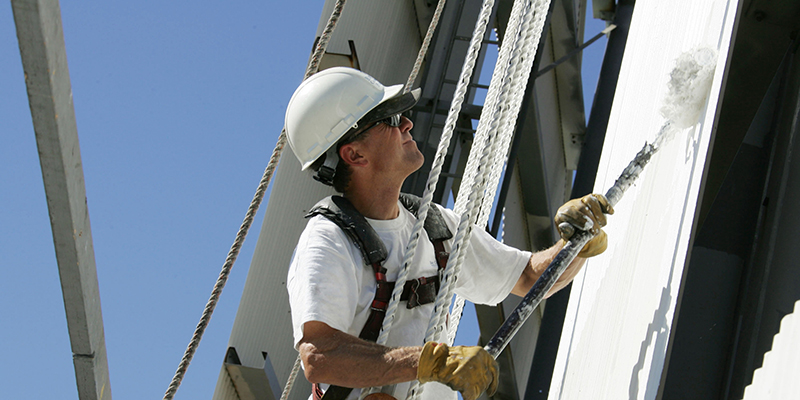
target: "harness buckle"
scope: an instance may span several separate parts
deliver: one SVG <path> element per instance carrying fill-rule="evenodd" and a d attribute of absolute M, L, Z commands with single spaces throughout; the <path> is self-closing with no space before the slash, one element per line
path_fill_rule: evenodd
<path fill-rule="evenodd" d="M 425 277 L 412 280 L 411 290 L 408 297 L 407 308 L 410 309 L 435 301 L 436 297 L 436 282 Z"/>

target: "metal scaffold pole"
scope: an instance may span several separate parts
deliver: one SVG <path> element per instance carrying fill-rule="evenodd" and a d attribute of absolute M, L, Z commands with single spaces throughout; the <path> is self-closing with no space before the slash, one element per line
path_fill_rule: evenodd
<path fill-rule="evenodd" d="M 99 291 L 81 158 L 64 41 L 59 1 L 31 0 L 11 0 L 43 178 L 62 290 L 79 396 L 80 400 L 111 400 L 111 393 Z"/>

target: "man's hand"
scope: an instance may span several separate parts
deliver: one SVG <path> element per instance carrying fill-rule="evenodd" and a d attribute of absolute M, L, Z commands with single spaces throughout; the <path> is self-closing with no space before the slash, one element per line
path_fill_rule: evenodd
<path fill-rule="evenodd" d="M 421 383 L 436 381 L 444 384 L 460 392 L 465 400 L 475 400 L 485 391 L 490 396 L 496 391 L 498 383 L 498 365 L 492 356 L 481 347 L 477 346 L 458 346 L 450 347 L 445 344 L 439 344 L 432 342 L 428 342 L 424 346 L 419 359 L 417 378 Z"/>
<path fill-rule="evenodd" d="M 554 219 L 562 238 L 565 242 L 569 240 L 577 229 L 588 231 L 594 236 L 584 247 L 577 256 L 587 258 L 603 253 L 607 247 L 607 235 L 601 228 L 606 225 L 606 218 L 604 214 L 613 214 L 614 210 L 603 195 L 597 194 L 590 194 L 580 198 L 570 200 L 559 208 Z"/>

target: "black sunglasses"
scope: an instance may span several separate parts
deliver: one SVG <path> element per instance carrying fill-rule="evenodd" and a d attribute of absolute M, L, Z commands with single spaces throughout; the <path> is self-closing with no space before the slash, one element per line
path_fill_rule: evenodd
<path fill-rule="evenodd" d="M 375 122 L 366 129 L 361 132 L 367 131 L 382 123 L 387 125 L 391 127 L 399 127 L 402 121 L 401 114 L 395 114 L 388 117 Z"/>
<path fill-rule="evenodd" d="M 345 136 L 345 138 L 338 144 L 338 148 L 344 145 L 352 142 L 358 136 L 368 131 L 382 123 L 387 125 L 391 127 L 399 127 L 402 122 L 401 114 L 395 114 L 380 120 L 373 122 L 369 123 L 365 129 L 359 129 L 359 124 L 356 124 L 355 129 L 353 132 Z"/>

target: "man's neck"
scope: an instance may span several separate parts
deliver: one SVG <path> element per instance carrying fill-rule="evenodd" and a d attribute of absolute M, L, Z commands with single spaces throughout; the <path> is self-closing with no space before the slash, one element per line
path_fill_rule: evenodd
<path fill-rule="evenodd" d="M 400 191 L 399 187 L 393 188 L 383 187 L 365 188 L 351 187 L 344 196 L 348 199 L 361 214 L 370 219 L 387 220 L 397 218 L 399 214 L 398 200 Z"/>

